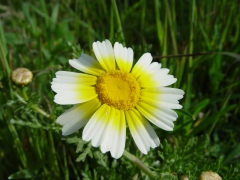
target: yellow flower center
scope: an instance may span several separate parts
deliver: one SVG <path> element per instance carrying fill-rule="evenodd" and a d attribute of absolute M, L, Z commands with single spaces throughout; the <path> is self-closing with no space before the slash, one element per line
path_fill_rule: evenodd
<path fill-rule="evenodd" d="M 98 96 L 99 100 L 104 104 L 115 107 L 117 109 L 126 111 L 134 107 L 137 103 L 139 99 L 140 93 L 140 88 L 139 84 L 133 76 L 129 73 L 123 72 L 119 70 L 113 70 L 115 71 L 108 72 L 103 74 L 98 77 L 96 85 L 96 89 Z"/>

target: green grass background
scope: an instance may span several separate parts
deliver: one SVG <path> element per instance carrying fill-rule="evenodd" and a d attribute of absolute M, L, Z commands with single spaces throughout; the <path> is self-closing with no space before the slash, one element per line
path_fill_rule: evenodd
<path fill-rule="evenodd" d="M 93 55 L 92 45 L 93 41 L 102 41 L 109 38 L 112 43 L 117 41 L 133 48 L 135 62 L 144 52 L 151 52 L 155 62 L 161 62 L 162 66 L 170 69 L 170 73 L 176 77 L 177 81 L 172 87 L 184 89 L 185 95 L 181 102 L 183 109 L 178 111 L 179 117 L 172 132 L 166 132 L 158 128 L 154 127 L 162 143 L 160 147 L 153 149 L 146 155 L 142 155 L 136 147 L 127 129 L 126 149 L 140 159 L 145 165 L 151 169 L 158 179 L 178 179 L 183 175 L 187 175 L 191 179 L 198 179 L 202 171 L 211 170 L 216 172 L 225 179 L 240 179 L 240 116 L 239 112 L 240 104 L 240 32 L 240 6 L 238 0 L 202 0 L 184 0 L 180 1 L 168 0 L 141 0 L 137 1 L 117 0 L 67 0 L 63 1 L 47 0 L 32 1 L 28 0 L 0 0 L 0 138 L 0 179 L 101 179 L 145 179 L 149 178 L 133 164 L 123 157 L 118 160 L 112 159 L 109 153 L 102 154 L 98 148 L 94 148 L 81 140 L 81 130 L 68 137 L 61 137 L 61 127 L 55 123 L 55 119 L 65 110 L 71 106 L 59 106 L 53 102 L 54 94 L 49 85 L 57 70 L 74 70 L 68 65 L 68 60 L 74 57 L 78 57 L 82 52 Z M 11 71 L 19 67 L 25 67 L 31 70 L 34 75 L 32 84 L 25 88 L 28 98 L 27 102 L 22 90 L 11 83 L 10 78 Z M 161 57 L 171 55 L 199 53 L 212 52 L 206 55 L 171 57 Z M 51 116 L 49 117 L 36 111 L 38 106 Z"/>

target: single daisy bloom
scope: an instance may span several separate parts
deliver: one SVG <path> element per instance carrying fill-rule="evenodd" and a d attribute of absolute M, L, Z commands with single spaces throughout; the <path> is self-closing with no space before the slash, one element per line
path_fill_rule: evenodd
<path fill-rule="evenodd" d="M 121 157 L 125 149 L 126 129 L 127 125 L 134 140 L 138 148 L 144 155 L 151 149 L 160 145 L 160 141 L 149 121 L 153 124 L 164 130 L 169 131 L 173 130 L 174 126 L 173 122 L 178 118 L 177 113 L 171 109 L 178 109 L 182 108 L 178 101 L 183 97 L 184 91 L 174 88 L 164 87 L 176 83 L 176 78 L 168 74 L 169 69 L 161 68 L 161 64 L 156 62 L 152 62 L 152 57 L 150 53 L 144 53 L 133 67 L 133 49 L 124 47 L 121 43 L 116 42 L 113 47 L 109 40 L 105 40 L 104 42 L 93 42 L 93 50 L 97 60 L 83 53 L 78 59 L 73 59 L 69 60 L 69 64 L 81 72 L 81 73 L 61 71 L 56 72 L 56 78 L 53 78 L 51 89 L 57 93 L 54 98 L 55 102 L 62 105 L 69 105 L 73 104 L 75 105 L 57 118 L 57 123 L 63 126 L 62 133 L 65 136 L 69 135 L 84 127 L 81 138 L 85 141 L 91 141 L 92 146 L 96 147 L 100 146 L 102 153 L 110 151 L 112 157 L 117 158 Z"/>

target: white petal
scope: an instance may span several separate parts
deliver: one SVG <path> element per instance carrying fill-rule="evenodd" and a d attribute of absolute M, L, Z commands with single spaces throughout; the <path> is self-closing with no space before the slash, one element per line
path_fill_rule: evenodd
<path fill-rule="evenodd" d="M 168 94 L 180 95 L 184 95 L 185 94 L 183 90 L 175 88 L 161 87 L 163 88 L 158 88 L 158 89 L 161 93 Z"/>
<path fill-rule="evenodd" d="M 184 92 L 183 90 L 175 88 L 163 87 L 155 87 L 153 88 L 149 88 L 141 89 L 141 94 L 145 94 L 150 96 L 154 95 L 159 96 L 164 96 L 164 97 L 173 99 L 178 100 L 183 98 Z"/>
<path fill-rule="evenodd" d="M 110 113 L 111 108 L 105 104 L 103 104 L 94 114 L 91 118 L 87 124 L 84 128 L 82 137 L 84 141 L 87 141 L 92 140 L 92 144 L 95 148 L 96 147 L 100 145 L 102 141 L 102 135 L 107 124 Z"/>
<path fill-rule="evenodd" d="M 144 154 L 148 154 L 147 153 L 150 149 L 150 147 L 154 148 L 160 145 L 160 141 L 155 132 L 151 126 L 148 122 L 137 110 L 133 109 L 130 110 L 126 112 L 126 117 L 130 131 L 136 144 L 141 152 Z"/>
<path fill-rule="evenodd" d="M 73 67 L 83 72 L 94 75 L 98 76 L 105 72 L 104 70 L 101 66 L 98 61 L 97 61 L 93 58 L 92 57 L 87 55 L 88 54 L 83 54 L 77 59 L 75 59 L 69 60 L 69 64 Z"/>
<path fill-rule="evenodd" d="M 175 83 L 178 80 L 171 75 L 168 75 L 168 77 L 160 79 L 161 78 L 156 79 L 150 78 L 150 77 L 145 79 L 140 82 L 139 81 L 140 87 L 144 88 L 153 87 L 161 87 L 168 86 Z M 146 80 L 148 79 L 148 81 Z"/>
<path fill-rule="evenodd" d="M 52 87 L 51 85 L 52 90 L 56 92 L 57 93 L 54 98 L 54 102 L 58 103 L 63 105 L 72 104 L 82 103 L 88 101 L 97 97 L 97 93 L 96 92 L 95 87 L 89 86 L 79 85 L 75 84 L 61 83 L 52 82 Z"/>
<path fill-rule="evenodd" d="M 109 117 L 108 123 L 103 135 L 103 141 L 101 144 L 101 151 L 104 153 L 108 151 L 110 151 L 110 152 L 112 156 L 113 157 L 117 159 L 122 156 L 125 147 L 126 131 L 125 116 L 123 111 L 118 110 L 112 107 L 111 108 L 111 113 Z"/>
<path fill-rule="evenodd" d="M 110 114 L 105 130 L 102 135 L 103 141 L 101 144 L 101 149 L 102 153 L 106 153 L 106 152 L 111 150 L 111 147 L 113 143 L 113 139 L 114 139 L 113 135 L 111 131 L 111 129 L 113 125 L 115 119 L 118 121 L 117 118 L 119 116 L 116 116 L 116 119 L 115 117 L 115 113 L 120 113 L 116 110 L 116 112 L 114 111 L 115 109 L 113 107 L 109 107 L 111 108 L 110 113 Z"/>
<path fill-rule="evenodd" d="M 178 100 L 183 98 L 183 95 L 180 94 L 184 93 L 182 90 L 173 88 L 147 88 L 141 90 L 141 100 L 149 101 L 153 101 L 156 104 L 160 104 L 158 105 L 164 106 L 168 108 L 175 109 L 180 109 L 183 107 L 179 104 Z M 165 90 L 168 89 L 169 89 L 169 91 Z M 179 94 L 176 94 L 177 93 Z"/>
<path fill-rule="evenodd" d="M 154 62 L 150 64 L 146 69 L 148 71 L 154 73 L 152 72 L 156 72 L 161 68 L 161 64 L 156 62 Z"/>
<path fill-rule="evenodd" d="M 93 43 L 93 48 L 95 55 L 97 59 L 101 65 L 106 71 L 110 71 L 115 70 L 115 62 L 113 50 L 112 46 L 109 40 L 106 40 L 102 42 L 102 43 L 98 41 Z"/>
<path fill-rule="evenodd" d="M 131 68 L 132 68 L 133 58 L 133 50 L 130 48 L 123 47 L 121 43 L 120 45 L 117 41 L 114 45 L 114 53 L 116 61 L 120 70 L 126 72 L 130 72 Z"/>
<path fill-rule="evenodd" d="M 140 113 L 151 122 L 157 126 L 167 131 L 169 131 L 173 130 L 174 125 L 173 123 L 177 118 L 178 117 L 176 112 L 170 109 L 152 102 L 150 101 L 142 101 L 140 100 L 136 106 Z"/>
<path fill-rule="evenodd" d="M 153 63 L 149 65 L 148 68 L 147 67 L 138 79 L 138 81 L 144 81 L 146 79 L 152 78 L 156 79 L 159 78 L 163 78 L 168 74 L 169 70 L 169 69 L 165 68 L 161 68 L 161 69 L 157 67 L 159 66 L 155 65 L 152 65 L 155 63 Z"/>
<path fill-rule="evenodd" d="M 153 101 L 146 99 L 141 99 L 138 104 L 142 107 L 146 107 L 144 108 L 146 109 L 153 115 L 160 118 L 165 118 L 166 120 L 166 124 L 169 121 L 174 121 L 176 120 L 178 116 L 176 112 L 173 110 L 169 108 L 165 107 L 159 103 L 155 101 Z M 164 122 L 164 119 L 161 120 Z"/>
<path fill-rule="evenodd" d="M 112 156 L 117 159 L 117 158 L 121 157 L 123 153 L 125 148 L 126 134 L 126 128 L 125 115 L 123 111 L 120 111 L 120 116 L 118 124 L 116 121 L 116 128 L 115 126 L 116 131 L 114 131 L 115 133 L 114 143 L 113 143 L 111 151 L 110 151 Z"/>
<path fill-rule="evenodd" d="M 59 71 L 57 72 L 56 73 L 56 78 L 53 78 L 53 80 L 52 84 L 59 84 L 63 83 L 72 84 L 91 85 L 95 85 L 98 77 L 90 75 L 81 73 L 70 72 L 66 71 Z"/>
<path fill-rule="evenodd" d="M 142 101 L 154 104 L 159 104 L 159 106 L 163 106 L 167 108 L 174 109 L 180 109 L 182 108 L 182 104 L 181 106 L 177 100 L 176 100 L 165 98 L 163 97 L 165 96 L 155 97 L 157 98 L 150 97 L 150 98 L 143 96 L 141 96 L 141 101 Z"/>
<path fill-rule="evenodd" d="M 58 117 L 56 121 L 60 124 L 63 125 L 62 132 L 64 136 L 70 135 L 71 134 L 78 130 L 85 125 L 93 114 L 99 107 L 101 104 L 97 98 L 94 99 L 85 103 L 76 105 L 66 111 Z"/>
<path fill-rule="evenodd" d="M 135 65 L 132 70 L 131 73 L 136 79 L 141 75 L 144 74 L 146 67 L 147 69 L 150 64 L 152 60 L 152 57 L 150 53 L 145 53 L 145 55 L 144 53 Z"/>
<path fill-rule="evenodd" d="M 149 71 L 149 69 L 146 69 L 144 73 L 138 78 L 138 81 L 141 87 L 161 87 L 170 85 L 176 82 L 178 80 L 171 75 L 168 75 L 169 69 L 164 68 L 153 71 Z"/>

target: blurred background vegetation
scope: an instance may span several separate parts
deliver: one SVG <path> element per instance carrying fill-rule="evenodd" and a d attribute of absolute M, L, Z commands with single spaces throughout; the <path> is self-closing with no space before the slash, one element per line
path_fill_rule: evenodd
<path fill-rule="evenodd" d="M 162 63 L 178 80 L 173 86 L 185 90 L 185 97 L 181 102 L 183 109 L 178 111 L 179 117 L 172 132 L 167 132 L 155 127 L 156 132 L 162 143 L 160 147 L 152 150 L 146 155 L 142 155 L 136 147 L 127 129 L 126 149 L 137 157 L 156 174 L 157 179 L 178 179 L 183 175 L 187 175 L 189 179 L 198 179 L 202 171 L 211 170 L 216 172 L 224 179 L 240 179 L 240 116 L 239 112 L 240 104 L 240 38 L 240 4 L 238 0 L 216 0 L 208 1 L 184 0 L 180 1 L 168 0 L 135 0 L 131 1 L 123 0 L 41 0 L 37 1 L 25 0 L 0 0 L 0 138 L 0 179 L 96 179 L 145 179 L 149 178 L 134 165 L 123 157 L 118 160 L 114 160 L 109 153 L 102 154 L 98 148 L 92 148 L 90 144 L 81 141 L 81 130 L 70 136 L 61 137 L 61 127 L 55 123 L 56 118 L 70 106 L 59 106 L 53 102 L 54 94 L 49 86 L 56 70 L 74 70 L 68 65 L 68 60 L 79 56 L 83 51 L 93 56 L 92 42 L 108 39 L 113 43 L 117 41 L 133 48 L 135 61 L 145 52 L 151 52 L 154 57 L 154 61 Z M 28 97 L 23 93 L 23 88 L 18 88 L 10 82 L 10 74 L 17 67 L 25 67 L 31 70 L 34 76 L 33 81 L 28 87 L 24 88 Z M 195 56 L 163 57 L 170 55 L 187 54 L 199 53 Z M 41 108 L 51 116 L 36 111 L 36 107 Z M 206 52 L 210 53 L 206 55 L 198 55 Z"/>

